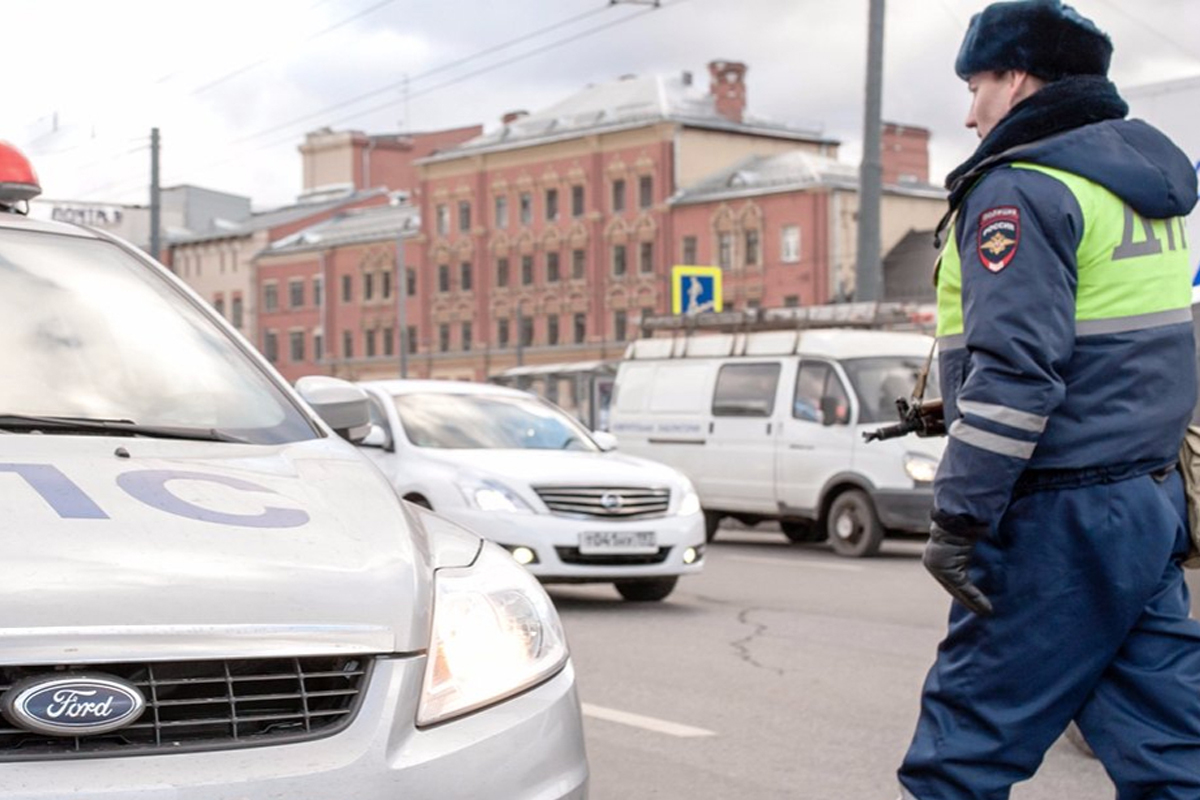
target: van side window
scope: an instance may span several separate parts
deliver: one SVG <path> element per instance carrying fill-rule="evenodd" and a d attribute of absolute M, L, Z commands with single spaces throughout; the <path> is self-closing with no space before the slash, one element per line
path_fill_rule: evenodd
<path fill-rule="evenodd" d="M 722 366 L 718 373 L 711 412 L 716 416 L 769 417 L 773 411 L 781 367 L 779 363 L 758 363 L 754 364 L 729 364 Z"/>
<path fill-rule="evenodd" d="M 838 376 L 829 364 L 821 362 L 802 362 L 798 372 L 793 407 L 793 418 L 820 423 L 848 425 L 850 417 L 850 404 L 847 392 Z M 827 422 L 826 418 L 827 412 L 833 416 Z"/>

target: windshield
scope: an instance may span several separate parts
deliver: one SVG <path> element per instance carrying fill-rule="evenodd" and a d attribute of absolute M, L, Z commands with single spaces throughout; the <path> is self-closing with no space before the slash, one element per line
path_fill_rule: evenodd
<path fill-rule="evenodd" d="M 899 417 L 895 402 L 899 398 L 911 398 L 918 377 L 926 362 L 926 358 L 919 356 L 887 356 L 845 360 L 842 364 L 859 400 L 860 410 L 858 423 L 871 423 L 896 421 Z M 934 359 L 923 397 L 928 400 L 940 397 L 936 358 Z"/>
<path fill-rule="evenodd" d="M 117 421 L 167 428 L 214 430 L 250 442 L 273 443 L 315 438 L 317 433 L 280 389 L 199 309 L 152 268 L 110 242 L 0 228 L 0 326 L 5 333 L 0 353 L 0 415 L 28 415 Z"/>
<path fill-rule="evenodd" d="M 534 398 L 484 394 L 413 393 L 395 396 L 394 401 L 409 440 L 418 447 L 454 449 L 538 449 L 599 451 L 586 430 L 572 419 L 548 404 Z"/>

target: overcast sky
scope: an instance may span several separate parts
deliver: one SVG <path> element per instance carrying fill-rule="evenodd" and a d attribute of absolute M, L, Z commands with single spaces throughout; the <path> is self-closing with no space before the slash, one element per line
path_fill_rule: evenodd
<path fill-rule="evenodd" d="M 379 133 L 481 124 L 490 130 L 509 109 L 538 110 L 587 85 L 629 74 L 693 72 L 699 84 L 707 87 L 707 63 L 718 58 L 747 63 L 748 114 L 816 129 L 842 142 L 842 160 L 858 164 L 862 129 L 868 0 L 663 0 L 662 7 L 594 0 L 213 0 L 198 4 L 139 0 L 5 3 L 6 76 L 0 109 L 0 136 L 22 147 L 36 164 L 47 199 L 147 203 L 150 128 L 162 131 L 162 185 L 187 183 L 250 196 L 256 209 L 286 204 L 301 190 L 299 147 L 306 131 L 325 126 Z M 886 0 L 883 118 L 931 129 L 934 183 L 971 152 L 976 138 L 961 125 L 969 96 L 951 67 L 967 21 L 986 4 L 980 0 Z M 1200 75 L 1200 0 L 1081 0 L 1073 5 L 1112 35 L 1116 49 L 1110 75 L 1120 88 Z"/>

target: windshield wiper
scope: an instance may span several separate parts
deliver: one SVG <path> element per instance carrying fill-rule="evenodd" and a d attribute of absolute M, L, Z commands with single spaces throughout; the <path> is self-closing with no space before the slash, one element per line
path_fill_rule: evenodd
<path fill-rule="evenodd" d="M 115 435 L 140 436 L 155 438 L 245 443 L 246 440 L 216 429 L 168 426 L 142 425 L 126 419 L 107 419 L 61 416 L 44 416 L 17 414 L 0 414 L 0 430 L 65 434 L 74 433 L 107 433 Z"/>

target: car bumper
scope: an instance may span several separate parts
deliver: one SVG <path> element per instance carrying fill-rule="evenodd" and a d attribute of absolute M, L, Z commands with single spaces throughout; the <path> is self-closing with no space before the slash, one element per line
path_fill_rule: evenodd
<path fill-rule="evenodd" d="M 647 520 L 608 521 L 596 519 L 575 519 L 545 514 L 508 514 L 451 508 L 440 513 L 486 538 L 510 549 L 521 546 L 531 549 L 537 555 L 537 562 L 526 565 L 529 571 L 544 581 L 608 581 L 632 578 L 676 576 L 699 573 L 703 568 L 704 523 L 702 514 L 676 515 Z M 653 554 L 612 552 L 596 555 L 578 553 L 581 534 L 595 531 L 616 532 L 654 531 L 658 552 Z M 693 563 L 684 563 L 685 551 L 695 547 L 697 557 Z"/>
<path fill-rule="evenodd" d="M 179 754 L 0 763 L 0 799 L 38 800 L 68 797 L 78 800 L 261 800 L 268 798 L 302 798 L 306 800 L 393 800 L 400 797 L 452 800 L 586 800 L 588 774 L 574 673 L 570 664 L 550 681 L 487 709 L 422 730 L 413 725 L 426 660 L 378 658 L 357 716 L 347 728 L 327 738 L 295 744 Z"/>
<path fill-rule="evenodd" d="M 931 519 L 930 515 L 933 508 L 933 492 L 931 487 L 909 490 L 891 490 L 877 491 L 873 497 L 877 513 L 883 525 L 887 528 L 901 531 L 928 532 Z"/>

